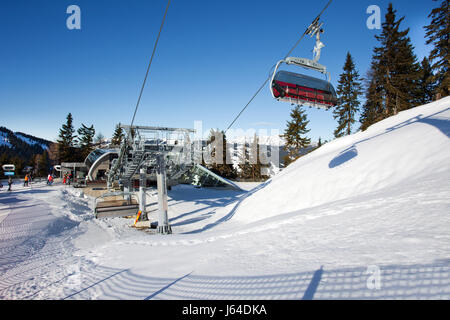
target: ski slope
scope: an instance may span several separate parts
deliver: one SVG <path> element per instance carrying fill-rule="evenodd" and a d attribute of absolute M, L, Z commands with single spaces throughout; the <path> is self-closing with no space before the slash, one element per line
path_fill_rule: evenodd
<path fill-rule="evenodd" d="M 417 299 L 450 299 L 450 97 L 409 110 L 374 125 L 366 131 L 338 139 L 303 157 L 267 182 L 259 185 L 245 184 L 243 192 L 200 189 L 188 186 L 176 186 L 169 193 L 169 216 L 174 235 L 163 236 L 132 228 L 133 219 L 94 219 L 92 212 L 93 200 L 66 186 L 38 184 L 29 189 L 15 184 L 12 193 L 0 192 L 0 299 Z M 156 217 L 156 192 L 150 190 L 147 209 L 151 217 Z"/>
<path fill-rule="evenodd" d="M 274 216 L 279 214 L 322 205 L 330 202 L 358 196 L 396 186 L 397 189 L 411 181 L 420 180 L 434 174 L 449 178 L 450 166 L 450 126 L 448 122 L 450 111 L 450 102 L 448 98 L 438 102 L 405 111 L 394 117 L 389 118 L 372 126 L 366 131 L 332 141 L 313 153 L 301 158 L 276 177 L 263 189 L 244 202 L 234 218 L 241 221 L 249 222 Z"/>

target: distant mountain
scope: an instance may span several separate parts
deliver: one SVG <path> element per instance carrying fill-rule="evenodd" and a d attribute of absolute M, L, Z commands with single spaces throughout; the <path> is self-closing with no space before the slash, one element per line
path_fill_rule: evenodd
<path fill-rule="evenodd" d="M 32 162 L 35 155 L 40 155 L 49 150 L 49 148 L 52 143 L 53 142 L 21 132 L 14 132 L 4 127 L 0 127 L 0 162 L 10 162 L 14 159 L 20 159 L 24 164 Z"/>

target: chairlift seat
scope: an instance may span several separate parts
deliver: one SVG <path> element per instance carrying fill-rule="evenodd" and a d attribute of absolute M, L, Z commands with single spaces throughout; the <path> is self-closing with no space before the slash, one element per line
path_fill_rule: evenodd
<path fill-rule="evenodd" d="M 327 81 L 304 75 L 286 71 L 278 71 L 273 79 L 271 87 L 273 95 L 277 100 L 292 103 L 292 104 L 305 105 L 322 108 L 329 108 L 335 106 L 337 103 L 337 95 L 331 83 Z"/>
<path fill-rule="evenodd" d="M 95 218 L 107 218 L 122 217 L 136 215 L 139 210 L 139 205 L 137 201 L 133 199 L 129 201 L 125 200 L 106 200 L 96 203 L 95 212 Z"/>

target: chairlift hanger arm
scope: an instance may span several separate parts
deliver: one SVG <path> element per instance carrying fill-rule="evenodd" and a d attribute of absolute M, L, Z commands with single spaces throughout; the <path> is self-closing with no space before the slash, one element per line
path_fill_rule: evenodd
<path fill-rule="evenodd" d="M 302 67 L 316 71 L 326 74 L 328 72 L 327 71 L 326 67 L 313 60 L 305 58 L 293 57 L 289 57 L 282 62 L 284 62 L 289 65 L 294 65 Z"/>

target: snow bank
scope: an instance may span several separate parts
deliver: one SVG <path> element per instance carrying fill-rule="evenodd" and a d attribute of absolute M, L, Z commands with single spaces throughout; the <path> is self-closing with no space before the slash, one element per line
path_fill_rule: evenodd
<path fill-rule="evenodd" d="M 242 222 L 252 222 L 299 210 L 318 206 L 331 202 L 359 196 L 407 182 L 420 180 L 431 174 L 442 173 L 448 177 L 450 170 L 450 96 L 435 102 L 402 112 L 370 127 L 367 131 L 358 133 L 332 141 L 309 155 L 301 158 L 275 177 L 263 188 L 242 202 L 233 219 Z"/>

